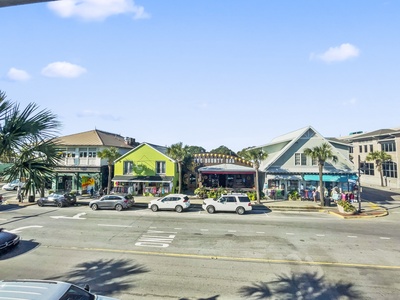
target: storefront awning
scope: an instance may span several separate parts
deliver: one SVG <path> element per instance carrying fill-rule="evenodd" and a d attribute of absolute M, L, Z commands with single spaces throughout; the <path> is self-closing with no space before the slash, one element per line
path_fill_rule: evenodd
<path fill-rule="evenodd" d="M 299 175 L 281 174 L 277 174 L 275 175 L 267 174 L 267 179 L 278 180 L 302 180 L 302 177 Z"/>
<path fill-rule="evenodd" d="M 358 179 L 357 175 L 353 174 L 339 175 L 331 175 L 325 174 L 322 179 L 323 179 L 324 182 L 348 182 L 352 180 L 356 180 Z M 319 181 L 319 175 L 315 174 L 308 174 L 303 176 L 304 181 Z"/>
<path fill-rule="evenodd" d="M 238 165 L 230 164 L 219 164 L 221 165 L 206 166 L 198 169 L 199 173 L 204 174 L 253 174 L 255 173 L 255 169 L 248 167 Z"/>
<path fill-rule="evenodd" d="M 174 177 L 170 176 L 160 176 L 154 175 L 156 176 L 116 176 L 111 180 L 114 182 L 137 182 L 135 183 L 142 182 L 157 182 L 168 183 L 172 182 Z"/>

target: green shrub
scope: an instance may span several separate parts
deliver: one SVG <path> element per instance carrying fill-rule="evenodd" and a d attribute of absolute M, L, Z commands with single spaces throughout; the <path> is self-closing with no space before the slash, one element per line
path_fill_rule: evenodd
<path fill-rule="evenodd" d="M 356 210 L 356 208 L 349 202 L 344 200 L 340 200 L 336 202 L 338 206 L 342 206 L 345 212 L 355 212 Z"/>
<path fill-rule="evenodd" d="M 301 198 L 300 194 L 296 191 L 291 191 L 288 195 L 289 200 L 300 200 Z"/>

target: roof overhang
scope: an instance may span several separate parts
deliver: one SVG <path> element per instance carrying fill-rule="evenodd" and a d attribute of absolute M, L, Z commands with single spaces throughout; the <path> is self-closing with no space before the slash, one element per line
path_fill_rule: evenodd
<path fill-rule="evenodd" d="M 116 176 L 111 180 L 114 182 L 131 182 L 135 183 L 144 182 L 154 182 L 165 183 L 169 183 L 173 181 L 174 177 L 170 176 L 156 176 L 158 175 L 152 176 L 129 176 L 123 175 L 121 176 Z"/>

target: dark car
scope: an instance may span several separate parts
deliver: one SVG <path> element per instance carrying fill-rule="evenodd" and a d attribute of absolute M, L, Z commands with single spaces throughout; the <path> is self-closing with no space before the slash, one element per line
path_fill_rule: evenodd
<path fill-rule="evenodd" d="M 74 204 L 76 200 L 72 197 L 69 196 L 65 194 L 52 193 L 49 196 L 38 199 L 37 202 L 38 206 L 43 206 L 50 205 L 59 207 L 63 207 L 70 206 Z"/>
<path fill-rule="evenodd" d="M 17 235 L 13 233 L 6 231 L 2 228 L 0 228 L 0 251 L 5 251 L 17 245 L 20 241 L 20 237 Z"/>

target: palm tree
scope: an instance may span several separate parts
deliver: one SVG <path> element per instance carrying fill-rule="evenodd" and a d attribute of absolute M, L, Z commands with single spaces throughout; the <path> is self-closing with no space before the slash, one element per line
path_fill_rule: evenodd
<path fill-rule="evenodd" d="M 386 161 L 391 160 L 391 156 L 385 152 L 383 151 L 375 151 L 369 153 L 366 158 L 367 161 L 375 161 L 376 168 L 380 174 L 381 185 L 382 187 L 384 186 L 383 175 L 382 164 Z"/>
<path fill-rule="evenodd" d="M 11 180 L 25 178 L 26 182 L 25 193 L 32 191 L 31 187 L 41 187 L 44 195 L 44 185 L 53 172 L 53 167 L 57 165 L 58 158 L 55 148 L 57 144 L 53 143 L 61 123 L 57 120 L 57 116 L 48 110 L 44 110 L 38 111 L 38 106 L 33 103 L 29 103 L 25 109 L 21 110 L 18 103 L 13 103 L 6 99 L 6 94 L 0 90 L 0 156 L 3 162 L 12 162 L 13 164 L 3 172 L 3 176 Z M 22 195 L 20 187 L 18 190 L 18 196 Z"/>
<path fill-rule="evenodd" d="M 331 160 L 335 163 L 337 162 L 338 158 L 337 156 L 333 154 L 332 149 L 332 148 L 328 143 L 324 143 L 320 146 L 316 146 L 312 148 L 308 148 L 304 149 L 304 154 L 318 161 L 319 174 L 319 178 L 320 194 L 321 205 L 326 206 L 324 199 L 323 176 L 323 170 L 326 160 Z"/>
<path fill-rule="evenodd" d="M 107 194 L 109 194 L 111 190 L 112 178 L 112 171 L 113 163 L 116 159 L 120 157 L 121 155 L 118 151 L 118 149 L 114 147 L 110 147 L 110 148 L 103 149 L 103 150 L 97 153 L 97 156 L 102 159 L 107 159 L 108 169 L 108 179 L 107 190 Z"/>
<path fill-rule="evenodd" d="M 178 143 L 174 144 L 167 148 L 167 155 L 172 158 L 177 162 L 178 166 L 179 179 L 178 186 L 178 193 L 181 193 L 182 183 L 182 165 L 189 153 L 188 152 L 188 147 L 186 146 L 183 147 L 182 141 Z"/>
<path fill-rule="evenodd" d="M 252 162 L 253 167 L 256 171 L 256 177 L 255 179 L 256 189 L 257 201 L 259 205 L 260 203 L 260 198 L 259 177 L 259 169 L 261 162 L 267 158 L 268 157 L 268 153 L 263 151 L 262 149 L 253 149 L 242 152 L 244 158 Z"/>

